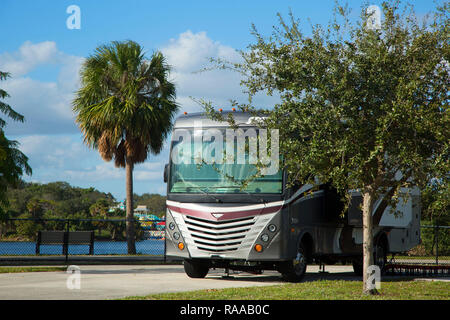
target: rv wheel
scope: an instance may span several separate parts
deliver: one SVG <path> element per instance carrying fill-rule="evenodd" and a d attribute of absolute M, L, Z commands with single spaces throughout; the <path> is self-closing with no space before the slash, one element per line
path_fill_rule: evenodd
<path fill-rule="evenodd" d="M 384 274 L 386 265 L 387 263 L 387 259 L 385 247 L 381 244 L 377 244 L 375 249 L 374 258 L 375 263 L 380 269 L 381 274 Z"/>
<path fill-rule="evenodd" d="M 304 244 L 300 244 L 296 257 L 291 261 L 287 261 L 280 264 L 279 272 L 281 273 L 284 280 L 291 282 L 297 282 L 301 281 L 306 271 L 307 267 L 307 262 L 306 251 L 303 245 Z"/>
<path fill-rule="evenodd" d="M 385 246 L 381 243 L 380 243 L 375 246 L 374 255 L 374 262 L 380 269 L 382 275 L 385 271 L 385 267 L 387 263 L 387 259 Z M 355 274 L 359 276 L 363 276 L 363 262 L 361 258 L 353 261 L 353 269 Z"/>
<path fill-rule="evenodd" d="M 363 264 L 362 259 L 357 259 L 359 260 L 354 260 L 352 263 L 354 272 L 356 275 L 361 276 L 363 275 Z"/>
<path fill-rule="evenodd" d="M 205 278 L 209 270 L 209 268 L 207 264 L 203 262 L 187 259 L 185 259 L 183 265 L 184 263 L 184 269 L 186 274 L 191 278 Z"/>

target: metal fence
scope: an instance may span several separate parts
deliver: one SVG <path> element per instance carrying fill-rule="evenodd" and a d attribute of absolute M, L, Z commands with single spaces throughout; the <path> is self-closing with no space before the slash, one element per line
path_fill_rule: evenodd
<path fill-rule="evenodd" d="M 93 259 L 97 257 L 117 257 L 122 256 L 147 258 L 157 260 L 165 260 L 165 220 L 135 220 L 136 240 L 136 255 L 128 255 L 126 236 L 126 219 L 43 219 L 15 218 L 0 222 L 0 262 L 9 257 L 27 257 L 38 256 L 42 257 L 67 256 L 89 257 Z M 450 266 L 450 226 L 426 226 L 421 226 L 421 244 L 407 252 L 388 257 L 388 261 L 392 264 L 413 265 L 429 265 Z M 38 249 L 36 245 L 39 231 L 93 231 L 93 249 L 87 244 L 69 244 L 65 252 L 62 244 L 41 244 Z"/>
<path fill-rule="evenodd" d="M 437 226 L 421 225 L 421 244 L 407 252 L 390 257 L 389 259 L 392 264 L 414 265 L 443 266 L 450 266 L 450 226 Z"/>
<path fill-rule="evenodd" d="M 60 255 L 81 256 L 87 255 L 100 256 L 113 256 L 128 255 L 126 236 L 126 219 L 43 219 L 15 218 L 0 222 L 0 261 L 6 257 L 15 256 L 56 256 Z M 136 255 L 161 259 L 165 259 L 165 220 L 135 220 L 136 246 Z M 38 231 L 60 231 L 74 233 L 74 231 L 93 231 L 93 251 L 88 244 L 79 244 L 70 241 L 65 253 L 63 249 L 63 244 L 53 241 L 55 243 L 42 242 L 39 246 Z"/>

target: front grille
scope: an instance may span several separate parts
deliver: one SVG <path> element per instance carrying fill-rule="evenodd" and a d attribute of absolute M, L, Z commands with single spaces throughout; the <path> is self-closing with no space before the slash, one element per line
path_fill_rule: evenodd
<path fill-rule="evenodd" d="M 188 230 L 198 249 L 201 250 L 211 252 L 225 252 L 237 250 L 251 227 L 255 222 L 255 217 L 247 217 L 238 219 L 217 221 L 208 220 L 186 215 L 184 219 Z"/>

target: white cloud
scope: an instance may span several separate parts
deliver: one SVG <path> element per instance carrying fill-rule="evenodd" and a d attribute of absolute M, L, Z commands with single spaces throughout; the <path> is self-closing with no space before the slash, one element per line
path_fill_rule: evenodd
<path fill-rule="evenodd" d="M 150 171 L 159 170 L 160 173 L 164 168 L 164 164 L 161 162 L 146 162 L 139 164 L 136 166 L 136 170 L 143 171 L 145 170 Z"/>
<path fill-rule="evenodd" d="M 44 64 L 60 62 L 64 55 L 57 50 L 56 43 L 51 41 L 46 41 L 34 44 L 29 41 L 25 41 L 21 46 L 17 52 L 11 53 L 6 52 L 0 55 L 0 70 L 11 72 L 14 77 L 21 76 L 29 72 L 39 65 Z"/>
<path fill-rule="evenodd" d="M 40 177 L 44 172 L 47 176 L 52 175 L 59 180 L 64 180 L 63 172 L 68 169 L 77 170 L 82 170 L 87 166 L 91 166 L 98 161 L 100 157 L 97 152 L 90 150 L 87 146 L 83 144 L 78 135 L 30 135 L 17 138 L 20 145 L 20 150 L 29 158 L 29 162 L 33 169 L 33 178 Z"/>
<path fill-rule="evenodd" d="M 68 90 L 61 88 L 59 84 L 55 82 L 45 82 L 37 81 L 27 77 L 9 79 L 2 87 L 9 93 L 11 98 L 4 100 L 25 117 L 25 123 L 20 123 L 8 121 L 7 133 L 15 135 L 20 134 L 31 134 L 35 133 L 42 134 L 65 133 L 72 133 L 77 131 L 71 107 L 72 92 Z"/>
<path fill-rule="evenodd" d="M 206 67 L 211 67 L 210 58 L 219 58 L 227 61 L 236 62 L 240 61 L 240 56 L 236 50 L 231 47 L 222 44 L 209 38 L 205 32 L 192 33 L 189 29 L 188 31 L 181 33 L 177 39 L 171 39 L 168 44 L 161 49 L 161 51 L 167 59 L 168 64 L 172 66 L 171 80 L 176 84 L 177 90 L 177 101 L 181 106 L 183 111 L 202 111 L 201 106 L 194 102 L 190 97 L 207 99 L 219 105 L 224 106 L 229 105 L 228 99 L 245 98 L 239 85 L 241 79 L 239 74 L 226 70 L 218 70 L 197 72 Z"/>
<path fill-rule="evenodd" d="M 55 181 L 67 181 L 74 185 L 86 187 L 93 186 L 101 191 L 113 193 L 118 200 L 125 196 L 125 170 L 114 166 L 114 162 L 104 162 L 96 150 L 89 149 L 83 143 L 80 131 L 75 125 L 71 105 L 74 93 L 79 85 L 78 73 L 84 58 L 75 56 L 59 51 L 55 42 L 47 41 L 38 43 L 25 42 L 16 52 L 0 54 L 0 70 L 11 72 L 13 77 L 0 83 L 0 87 L 12 96 L 5 101 L 27 118 L 25 123 L 9 123 L 6 129 L 8 136 L 21 142 L 20 149 L 29 157 L 33 172 L 33 177 L 24 177 L 28 181 L 38 181 L 44 183 Z M 205 32 L 194 33 L 187 31 L 170 41 L 161 50 L 173 68 L 171 76 L 177 87 L 177 99 L 182 111 L 202 111 L 201 107 L 189 97 L 208 99 L 218 106 L 227 108 L 231 98 L 245 103 L 246 97 L 240 86 L 241 76 L 235 72 L 219 70 L 197 73 L 200 69 L 210 66 L 209 61 L 211 57 L 237 62 L 241 58 L 234 49 L 209 38 Z M 166 186 L 162 178 L 164 167 L 169 158 L 169 138 L 162 152 L 158 156 L 150 155 L 145 163 L 136 165 L 134 172 L 135 193 L 154 192 L 165 193 Z M 260 106 L 269 107 L 274 100 L 263 95 L 260 100 Z M 57 75 L 45 71 L 48 66 L 57 67 Z M 31 73 L 38 68 L 37 72 Z"/>
<path fill-rule="evenodd" d="M 71 106 L 74 93 L 79 85 L 78 72 L 84 58 L 69 55 L 58 50 L 55 42 L 47 41 L 34 44 L 28 41 L 21 46 L 17 52 L 0 54 L 0 70 L 10 72 L 12 77 L 1 83 L 1 87 L 10 94 L 10 98 L 5 99 L 6 103 L 10 104 L 15 110 L 25 116 L 25 124 L 8 121 L 7 133 L 12 135 L 29 134 L 73 133 L 77 131 Z M 50 67 L 56 67 L 58 71 L 57 79 L 50 81 L 42 81 L 31 78 L 28 74 L 39 67 Z M 46 77 L 46 71 L 40 72 Z"/>
<path fill-rule="evenodd" d="M 235 60 L 239 59 L 239 55 L 233 48 L 223 45 L 219 42 L 215 42 L 207 36 L 206 32 L 199 32 L 194 34 L 189 29 L 187 32 L 181 33 L 177 39 L 171 39 L 168 45 L 161 49 L 161 50 L 167 59 L 169 64 L 173 66 L 178 72 L 190 72 L 195 71 L 205 66 L 211 57 L 220 58 L 230 60 Z"/>
<path fill-rule="evenodd" d="M 203 69 L 214 67 L 210 60 L 212 58 L 234 63 L 242 62 L 241 54 L 233 48 L 222 44 L 209 38 L 205 32 L 192 33 L 190 30 L 180 34 L 178 38 L 170 40 L 168 44 L 160 49 L 167 59 L 168 64 L 172 66 L 171 80 L 176 84 L 177 92 L 177 101 L 181 107 L 181 111 L 186 111 L 190 112 L 203 111 L 203 108 L 190 97 L 198 99 L 202 98 L 213 103 L 215 107 L 229 108 L 231 99 L 243 103 L 248 102 L 248 96 L 244 93 L 244 89 L 240 84 L 242 77 L 239 73 L 229 70 L 217 69 L 213 69 L 209 71 L 197 72 Z M 277 97 L 270 97 L 263 93 L 261 93 L 252 98 L 256 107 L 270 108 L 279 101 Z"/>
<path fill-rule="evenodd" d="M 162 183 L 163 175 L 161 171 L 137 171 L 135 172 L 134 173 L 134 178 L 135 180 L 144 181 L 159 180 L 161 180 Z"/>
<path fill-rule="evenodd" d="M 104 162 L 89 168 L 84 168 L 81 170 L 64 170 L 64 174 L 67 178 L 72 179 L 81 180 L 93 183 L 106 180 L 121 180 L 125 181 L 125 172 L 123 169 L 115 168 L 114 163 L 112 162 Z"/>
<path fill-rule="evenodd" d="M 18 138 L 21 151 L 25 153 L 29 158 L 29 162 L 33 169 L 33 176 L 28 179 L 38 180 L 45 182 L 59 180 L 76 180 L 94 183 L 99 181 L 110 180 L 121 180 L 125 181 L 125 170 L 122 168 L 116 168 L 113 161 L 109 162 L 105 162 L 99 155 L 97 150 L 90 149 L 80 140 L 78 135 L 31 135 Z M 136 165 L 134 171 L 134 180 L 141 181 L 162 180 L 162 174 L 168 151 L 164 149 L 163 153 L 154 158 L 152 158 L 141 164 Z"/>
<path fill-rule="evenodd" d="M 72 179 L 83 180 L 87 182 L 93 182 L 102 181 L 106 179 L 111 180 L 120 180 L 125 182 L 125 168 L 116 168 L 113 161 L 109 162 L 103 162 L 92 167 L 86 167 L 79 170 L 63 170 L 64 175 Z M 163 166 L 159 163 L 146 163 L 145 165 L 149 165 L 154 168 L 150 170 L 145 169 L 144 165 L 143 168 L 136 168 L 133 173 L 133 179 L 139 181 L 147 181 L 150 185 L 151 180 L 162 180 L 162 172 L 160 167 Z"/>

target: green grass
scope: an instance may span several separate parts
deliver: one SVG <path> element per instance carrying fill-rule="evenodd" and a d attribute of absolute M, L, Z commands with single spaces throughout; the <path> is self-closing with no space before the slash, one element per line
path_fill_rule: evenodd
<path fill-rule="evenodd" d="M 53 267 L 55 266 L 49 267 L 39 267 L 32 266 L 28 267 L 0 267 L 0 273 L 13 273 L 34 272 L 47 272 L 62 271 L 66 271 L 68 267 L 59 266 Z"/>
<path fill-rule="evenodd" d="M 430 260 L 434 261 L 436 260 L 436 256 L 407 256 L 401 255 L 403 256 L 395 256 L 395 260 L 407 259 L 412 260 Z M 438 255 L 438 260 L 450 260 L 450 256 L 444 256 L 440 255 L 439 257 Z M 389 260 L 392 257 L 388 257 L 388 262 Z"/>
<path fill-rule="evenodd" d="M 328 280 L 317 280 L 319 281 L 296 283 L 298 284 L 286 284 L 271 286 L 243 288 L 213 289 L 186 292 L 174 293 L 156 294 L 140 297 L 127 297 L 126 300 L 239 300 L 450 300 L 450 282 L 426 281 L 389 281 L 381 283 L 380 295 L 370 296 L 362 294 L 362 281 Z"/>

